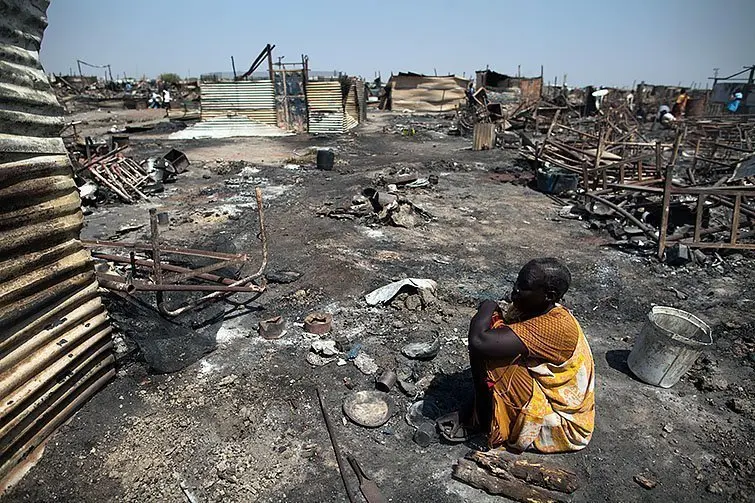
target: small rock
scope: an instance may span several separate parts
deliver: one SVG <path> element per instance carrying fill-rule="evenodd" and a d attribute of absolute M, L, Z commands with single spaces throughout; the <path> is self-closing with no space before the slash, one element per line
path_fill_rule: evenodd
<path fill-rule="evenodd" d="M 440 349 L 440 341 L 437 337 L 431 342 L 421 342 L 409 343 L 402 348 L 402 353 L 409 358 L 425 360 L 434 358 L 438 353 Z"/>
<path fill-rule="evenodd" d="M 404 302 L 405 306 L 408 310 L 415 311 L 422 309 L 422 301 L 420 295 L 409 295 Z"/>
<path fill-rule="evenodd" d="M 667 424 L 663 427 L 663 431 L 670 433 L 674 431 L 674 429 L 672 425 L 671 424 Z"/>
<path fill-rule="evenodd" d="M 235 374 L 231 374 L 227 376 L 226 376 L 219 381 L 218 384 L 219 387 L 228 386 L 232 384 L 237 380 L 237 376 Z"/>
<path fill-rule="evenodd" d="M 376 373 L 378 369 L 378 367 L 374 360 L 364 352 L 360 352 L 353 361 L 355 365 L 363 374 L 368 375 L 372 375 Z"/>
<path fill-rule="evenodd" d="M 710 484 L 706 487 L 706 491 L 712 494 L 721 494 L 724 492 L 722 487 L 721 486 L 718 482 L 715 482 Z"/>
<path fill-rule="evenodd" d="M 748 404 L 743 399 L 737 398 L 730 398 L 726 403 L 730 410 L 739 414 L 743 413 L 747 410 Z"/>
<path fill-rule="evenodd" d="M 639 474 L 634 476 L 634 481 L 638 484 L 646 489 L 650 490 L 657 486 L 658 482 Z"/>
<path fill-rule="evenodd" d="M 320 355 L 326 357 L 331 357 L 340 354 L 336 346 L 336 341 L 332 340 L 314 340 L 311 345 L 311 350 Z"/>
<path fill-rule="evenodd" d="M 301 278 L 303 274 L 296 271 L 284 270 L 282 271 L 275 271 L 264 274 L 269 283 L 286 284 L 292 283 L 296 281 Z"/>
<path fill-rule="evenodd" d="M 312 351 L 308 351 L 306 358 L 306 361 L 312 365 L 317 367 L 326 365 L 338 359 L 336 356 L 326 358 Z"/>
<path fill-rule="evenodd" d="M 402 380 L 398 380 L 397 382 L 400 389 L 408 396 L 412 397 L 417 394 L 417 389 L 416 385 L 408 381 Z"/>

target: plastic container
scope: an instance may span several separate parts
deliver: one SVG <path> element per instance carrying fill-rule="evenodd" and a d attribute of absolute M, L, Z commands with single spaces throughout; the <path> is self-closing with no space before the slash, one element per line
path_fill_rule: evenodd
<path fill-rule="evenodd" d="M 317 149 L 317 168 L 323 170 L 331 170 L 333 169 L 335 153 L 331 150 L 323 149 Z"/>
<path fill-rule="evenodd" d="M 648 315 L 648 319 L 638 337 L 628 358 L 628 366 L 637 377 L 646 383 L 664 388 L 671 388 L 690 369 L 704 349 L 713 343 L 712 332 L 709 326 L 697 317 L 684 311 L 669 307 L 655 306 Z"/>

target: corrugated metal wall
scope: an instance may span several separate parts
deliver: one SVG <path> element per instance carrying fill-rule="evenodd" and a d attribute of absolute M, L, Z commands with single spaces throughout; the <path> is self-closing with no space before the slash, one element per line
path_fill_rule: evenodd
<path fill-rule="evenodd" d="M 213 118 L 239 115 L 269 125 L 277 125 L 276 107 L 273 83 L 269 80 L 255 81 L 208 83 L 201 84 L 201 119 L 205 120 Z"/>
<path fill-rule="evenodd" d="M 352 82 L 349 88 L 345 101 L 345 126 L 347 130 L 351 129 L 357 126 L 359 122 L 359 110 L 357 96 L 356 83 Z"/>
<path fill-rule="evenodd" d="M 344 105 L 340 82 L 336 81 L 309 81 L 307 84 L 307 99 L 309 132 L 314 134 L 323 133 L 343 133 L 346 128 L 345 122 Z"/>
<path fill-rule="evenodd" d="M 63 124 L 62 112 L 39 62 L 38 52 L 46 21 L 47 0 L 0 0 L 3 18 L 0 22 L 0 492 L 22 474 L 47 437 L 85 401 L 114 375 L 114 362 L 107 314 L 100 300 L 90 256 L 78 240 L 83 220 L 67 154 L 59 135 Z"/>

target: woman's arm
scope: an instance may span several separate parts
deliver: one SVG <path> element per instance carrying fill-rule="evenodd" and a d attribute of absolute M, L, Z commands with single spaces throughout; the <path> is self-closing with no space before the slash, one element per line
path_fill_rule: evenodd
<path fill-rule="evenodd" d="M 494 313 L 499 307 L 496 302 L 488 300 L 482 303 L 471 321 L 468 336 L 469 348 L 483 358 L 509 358 L 521 355 L 525 355 L 529 352 L 523 343 L 510 328 L 506 327 L 495 329 L 490 328 L 491 319 Z"/>

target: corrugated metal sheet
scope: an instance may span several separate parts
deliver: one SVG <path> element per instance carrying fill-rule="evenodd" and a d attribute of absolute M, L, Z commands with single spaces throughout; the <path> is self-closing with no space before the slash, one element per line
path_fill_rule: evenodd
<path fill-rule="evenodd" d="M 276 137 L 292 135 L 295 134 L 286 131 L 275 126 L 264 124 L 242 117 L 237 116 L 228 118 L 215 118 L 202 121 L 184 129 L 171 134 L 168 138 L 175 139 L 216 138 L 245 137 Z"/>
<path fill-rule="evenodd" d="M 309 81 L 307 84 L 307 104 L 309 112 L 308 124 L 310 133 L 319 134 L 332 134 L 343 133 L 346 128 L 346 122 L 340 82 L 334 81 Z"/>
<path fill-rule="evenodd" d="M 99 298 L 91 259 L 78 240 L 83 221 L 66 151 L 59 134 L 63 125 L 62 112 L 38 60 L 38 52 L 46 21 L 47 1 L 0 0 L 3 18 L 0 34 L 0 492 L 20 477 L 39 454 L 46 438 L 114 375 L 112 345 L 107 314 Z"/>
<path fill-rule="evenodd" d="M 359 121 L 362 122 L 366 120 L 367 116 L 367 93 L 364 81 L 358 80 L 356 85 L 357 101 L 359 105 Z"/>
<path fill-rule="evenodd" d="M 313 134 L 339 134 L 345 132 L 345 116 L 343 112 L 314 112 L 310 111 L 308 125 L 309 123 L 309 132 Z"/>
<path fill-rule="evenodd" d="M 261 81 L 206 83 L 200 86 L 201 98 L 200 103 L 202 120 L 220 117 L 241 116 L 269 125 L 277 125 L 276 107 L 273 83 L 269 80 Z"/>
<path fill-rule="evenodd" d="M 352 82 L 352 83 L 348 90 L 345 102 L 345 127 L 347 131 L 357 126 L 359 122 L 359 115 L 356 88 L 356 84 Z"/>

